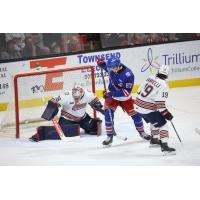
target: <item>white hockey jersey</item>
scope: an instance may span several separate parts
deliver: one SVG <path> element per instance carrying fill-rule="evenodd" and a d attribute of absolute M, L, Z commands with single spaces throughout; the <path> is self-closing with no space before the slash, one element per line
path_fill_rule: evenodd
<path fill-rule="evenodd" d="M 70 91 L 61 96 L 57 96 L 51 99 L 54 103 L 57 103 L 59 107 L 62 107 L 61 112 L 61 116 L 68 120 L 78 122 L 86 116 L 86 109 L 88 103 L 92 108 L 98 101 L 99 103 L 99 100 L 94 94 L 87 91 L 85 91 L 84 95 L 77 104 L 75 102 L 71 91 Z"/>
<path fill-rule="evenodd" d="M 155 111 L 159 111 L 161 112 L 166 109 L 166 105 L 165 104 L 166 100 L 168 97 L 168 86 L 166 81 L 154 76 L 148 78 L 147 79 L 140 87 L 137 94 L 135 104 L 135 108 L 136 112 L 140 113 L 145 114 Z"/>

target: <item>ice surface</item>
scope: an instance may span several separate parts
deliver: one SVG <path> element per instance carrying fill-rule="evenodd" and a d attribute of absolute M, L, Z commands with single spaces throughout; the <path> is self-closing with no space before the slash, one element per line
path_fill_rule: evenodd
<path fill-rule="evenodd" d="M 101 144 L 105 137 L 105 129 L 103 125 L 103 135 L 98 137 L 94 136 L 83 135 L 79 142 L 48 141 L 44 141 L 37 143 L 28 142 L 28 137 L 34 133 L 34 129 L 30 126 L 23 130 L 27 134 L 23 134 L 23 137 L 19 139 L 9 138 L 0 138 L 0 166 L 11 165 L 19 166 L 30 165 L 46 165 L 98 165 L 135 166 L 140 165 L 147 166 L 151 165 L 156 166 L 164 165 L 169 166 L 176 165 L 181 166 L 190 165 L 200 165 L 200 135 L 193 130 L 196 128 L 200 128 L 200 87 L 190 87 L 170 89 L 169 98 L 167 102 L 168 108 L 174 115 L 173 122 L 182 140 L 183 144 L 181 145 L 170 123 L 168 123 L 170 132 L 169 146 L 176 148 L 177 152 L 176 156 L 163 156 L 159 148 L 149 148 L 148 142 L 142 140 L 137 133 L 134 127 L 132 120 L 120 108 L 116 111 L 115 122 L 115 129 L 118 134 L 128 137 L 128 141 L 124 142 L 116 138 L 115 138 L 111 148 L 104 148 Z M 149 131 L 148 127 L 145 123 L 146 130 Z"/>

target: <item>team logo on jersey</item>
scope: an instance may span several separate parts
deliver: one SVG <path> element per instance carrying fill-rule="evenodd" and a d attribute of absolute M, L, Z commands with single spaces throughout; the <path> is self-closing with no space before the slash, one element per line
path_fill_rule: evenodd
<path fill-rule="evenodd" d="M 126 72 L 125 76 L 126 75 L 128 77 L 132 76 L 131 75 L 130 72 Z"/>
<path fill-rule="evenodd" d="M 154 57 L 153 54 L 153 52 L 151 48 L 150 47 L 147 51 L 147 58 L 143 58 L 142 60 L 146 63 L 142 66 L 141 71 L 141 72 L 145 72 L 146 71 L 150 68 L 151 73 L 154 73 L 155 69 L 157 73 L 157 71 L 160 67 L 160 65 L 157 61 L 159 57 L 159 56 Z"/>
<path fill-rule="evenodd" d="M 73 111 L 80 110 L 86 107 L 87 103 L 84 103 L 80 104 L 74 104 L 74 106 L 72 108 Z"/>

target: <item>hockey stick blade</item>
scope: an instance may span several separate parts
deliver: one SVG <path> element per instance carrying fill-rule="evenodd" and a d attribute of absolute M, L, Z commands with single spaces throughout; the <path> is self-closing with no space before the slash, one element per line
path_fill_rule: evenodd
<path fill-rule="evenodd" d="M 121 136 L 117 135 L 115 135 L 115 137 L 121 140 L 126 141 L 127 141 L 128 138 L 126 137 Z"/>
<path fill-rule="evenodd" d="M 121 140 L 125 141 L 129 138 L 121 136 L 115 133 L 117 132 L 114 131 L 113 135 L 117 138 Z"/>

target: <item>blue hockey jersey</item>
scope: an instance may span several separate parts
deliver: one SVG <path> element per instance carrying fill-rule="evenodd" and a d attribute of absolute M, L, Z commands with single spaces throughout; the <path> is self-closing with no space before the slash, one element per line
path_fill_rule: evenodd
<path fill-rule="evenodd" d="M 118 73 L 114 73 L 113 71 L 108 72 L 107 66 L 103 67 L 105 68 L 103 69 L 109 73 L 109 84 L 108 88 L 111 93 L 113 98 L 120 101 L 124 101 L 129 99 L 132 95 L 132 89 L 134 85 L 134 75 L 132 71 L 129 68 L 122 64 L 119 65 L 123 67 L 122 68 Z"/>

